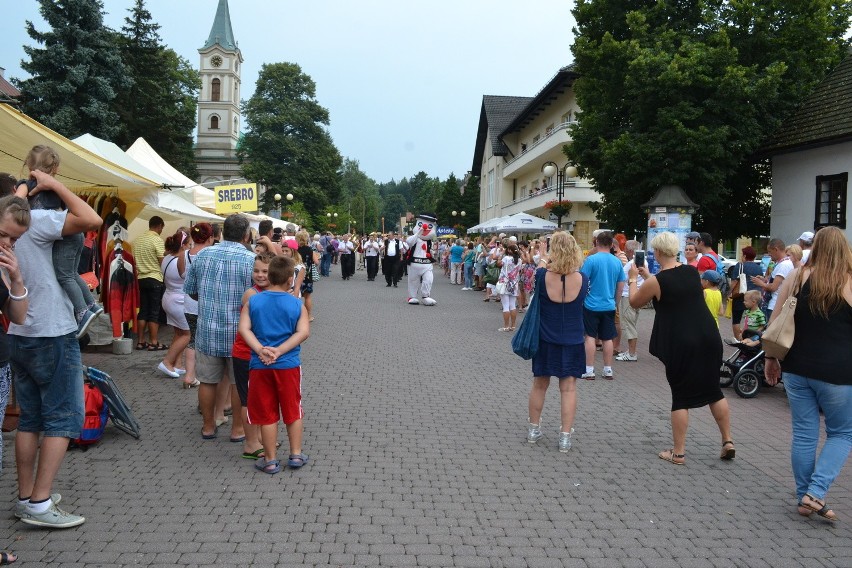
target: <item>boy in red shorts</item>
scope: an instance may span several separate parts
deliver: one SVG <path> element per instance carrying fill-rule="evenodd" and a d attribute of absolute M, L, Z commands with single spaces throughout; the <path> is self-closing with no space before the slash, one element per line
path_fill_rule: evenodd
<path fill-rule="evenodd" d="M 279 415 L 287 427 L 290 449 L 287 466 L 298 469 L 308 462 L 308 456 L 302 453 L 301 445 L 303 432 L 301 398 L 300 346 L 309 336 L 309 319 L 301 301 L 289 293 L 295 269 L 294 259 L 287 257 L 275 257 L 269 262 L 268 276 L 269 286 L 264 293 L 252 296 L 240 315 L 239 332 L 252 351 L 250 363 L 247 413 L 249 424 L 259 424 L 265 455 L 256 461 L 255 468 L 269 474 L 278 473 L 281 469 L 280 460 L 276 459 L 276 449 Z"/>

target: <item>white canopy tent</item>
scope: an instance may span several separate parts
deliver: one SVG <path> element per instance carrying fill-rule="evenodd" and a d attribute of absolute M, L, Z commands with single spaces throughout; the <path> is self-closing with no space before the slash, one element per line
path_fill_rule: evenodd
<path fill-rule="evenodd" d="M 184 186 L 173 190 L 177 193 L 184 195 L 197 206 L 213 213 L 215 209 L 214 193 L 212 189 L 205 188 L 184 175 L 172 166 L 154 151 L 155 150 L 140 136 L 126 152 L 129 156 L 149 170 L 158 174 L 163 178 L 172 180 L 174 185 Z"/>
<path fill-rule="evenodd" d="M 143 201 L 147 206 L 139 213 L 138 217 L 146 221 L 155 215 L 159 215 L 167 220 L 186 221 L 205 221 L 210 222 L 223 221 L 223 218 L 204 211 L 186 199 L 170 191 L 160 190 L 157 194 L 144 197 Z M 143 165 L 139 163 L 113 143 L 96 137 L 90 134 L 85 134 L 72 141 L 105 159 L 141 176 L 159 183 L 165 188 L 173 186 L 174 181 L 148 169 Z"/>
<path fill-rule="evenodd" d="M 494 229 L 489 228 L 496 224 L 501 222 L 510 216 L 503 216 L 500 217 L 481 222 L 481 223 L 467 230 L 468 233 L 477 232 L 489 232 Z"/>
<path fill-rule="evenodd" d="M 516 214 L 489 222 L 484 223 L 484 229 L 491 232 L 524 233 L 540 233 L 549 231 L 553 231 L 557 229 L 556 223 L 530 215 L 526 213 L 516 213 Z"/>

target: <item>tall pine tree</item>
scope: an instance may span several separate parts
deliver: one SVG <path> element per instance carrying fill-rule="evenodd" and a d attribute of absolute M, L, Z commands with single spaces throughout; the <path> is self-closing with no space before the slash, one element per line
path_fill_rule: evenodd
<path fill-rule="evenodd" d="M 29 59 L 22 61 L 22 67 L 32 77 L 14 82 L 21 92 L 22 108 L 27 114 L 63 135 L 71 138 L 87 133 L 110 140 L 114 139 L 121 130 L 120 118 L 111 105 L 118 92 L 130 85 L 131 79 L 127 76 L 111 31 L 103 23 L 103 3 L 99 0 L 79 0 L 67 1 L 39 0 L 41 14 L 52 30 L 39 32 L 31 21 L 26 22 L 27 33 L 42 47 L 25 46 L 24 50 Z"/>
<path fill-rule="evenodd" d="M 144 137 L 163 158 L 190 178 L 197 177 L 193 148 L 193 134 L 196 124 L 197 98 L 200 87 L 200 76 L 187 60 L 162 44 L 158 31 L 160 26 L 154 22 L 143 0 L 137 0 L 117 37 L 123 63 L 133 81 L 131 86 L 121 91 L 113 103 L 113 108 L 121 117 L 123 128 L 114 141 L 126 149 L 139 137 Z"/>

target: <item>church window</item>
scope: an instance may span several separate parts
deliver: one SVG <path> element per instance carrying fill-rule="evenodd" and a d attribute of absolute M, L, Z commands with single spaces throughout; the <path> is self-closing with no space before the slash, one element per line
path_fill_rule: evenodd
<path fill-rule="evenodd" d="M 219 117 L 216 115 L 212 115 L 210 118 L 210 129 L 213 130 L 218 130 L 219 128 Z"/>
<path fill-rule="evenodd" d="M 234 133 L 238 132 L 238 121 L 237 117 L 234 117 L 233 122 L 234 128 L 233 126 L 233 131 Z"/>
<path fill-rule="evenodd" d="M 221 91 L 221 80 L 217 78 L 212 80 L 212 88 L 211 101 L 220 101 Z"/>

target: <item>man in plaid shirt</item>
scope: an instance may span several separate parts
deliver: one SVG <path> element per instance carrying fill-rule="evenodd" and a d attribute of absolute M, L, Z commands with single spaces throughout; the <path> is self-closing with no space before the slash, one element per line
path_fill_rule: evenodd
<path fill-rule="evenodd" d="M 214 410 L 216 387 L 221 380 L 233 381 L 231 354 L 239 322 L 242 295 L 252 284 L 252 277 L 255 255 L 245 245 L 250 237 L 248 218 L 241 214 L 234 214 L 227 217 L 223 225 L 222 240 L 219 244 L 203 249 L 189 267 L 183 291 L 198 301 L 198 321 L 195 344 L 196 348 L 196 375 L 201 384 L 198 392 L 199 404 L 203 416 L 202 439 L 212 439 L 216 437 L 216 426 L 214 420 Z M 244 437 L 242 433 L 234 431 L 243 429 L 242 421 L 238 419 L 241 409 L 237 397 L 232 395 L 233 421 L 232 439 Z"/>

